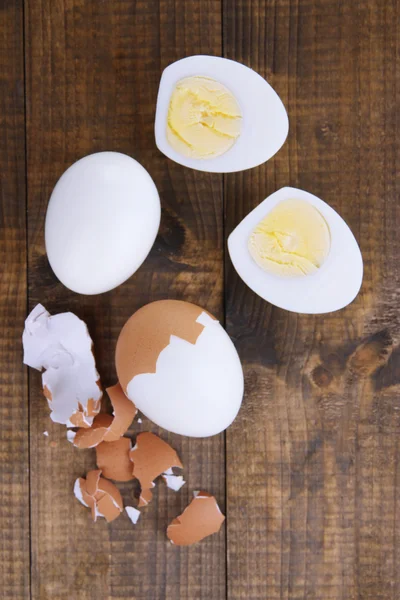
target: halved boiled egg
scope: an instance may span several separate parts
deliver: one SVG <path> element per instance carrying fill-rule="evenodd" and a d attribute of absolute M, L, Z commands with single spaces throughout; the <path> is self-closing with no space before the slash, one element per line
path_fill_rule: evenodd
<path fill-rule="evenodd" d="M 363 274 L 363 263 L 360 249 L 349 227 L 336 211 L 319 198 L 303 190 L 285 187 L 272 194 L 244 218 L 228 238 L 228 249 L 233 264 L 238 274 L 249 287 L 262 298 L 279 307 L 293 312 L 313 314 L 325 313 L 339 310 L 352 302 L 360 290 Z"/>
<path fill-rule="evenodd" d="M 158 95 L 155 122 L 155 136 L 157 147 L 169 158 L 182 165 L 202 171 L 213 172 L 234 172 L 254 167 L 268 160 L 281 148 L 288 134 L 288 117 L 284 105 L 275 91 L 261 76 L 251 69 L 237 62 L 219 57 L 199 55 L 186 58 L 169 65 L 162 74 Z"/>

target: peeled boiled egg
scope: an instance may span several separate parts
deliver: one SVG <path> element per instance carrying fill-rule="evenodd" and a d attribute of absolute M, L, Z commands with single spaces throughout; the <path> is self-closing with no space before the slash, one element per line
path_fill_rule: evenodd
<path fill-rule="evenodd" d="M 228 249 L 233 264 L 240 277 L 255 293 L 276 306 L 293 312 L 315 314 L 336 311 L 352 302 L 360 290 L 363 274 L 363 263 L 360 249 L 349 227 L 336 211 L 319 198 L 303 190 L 285 187 L 272 194 L 244 218 L 228 238 Z"/>
<path fill-rule="evenodd" d="M 251 69 L 237 62 L 219 57 L 199 55 L 186 58 L 169 65 L 162 74 L 158 95 L 155 122 L 155 136 L 157 147 L 168 157 L 181 165 L 208 172 L 234 172 L 254 167 L 268 160 L 281 148 L 288 134 L 288 117 L 284 105 L 275 91 L 261 76 Z"/>
<path fill-rule="evenodd" d="M 83 294 L 97 294 L 111 290 L 126 281 L 141 265 L 147 256 L 155 240 L 160 224 L 160 201 L 156 186 L 148 173 L 137 161 L 126 155 L 115 152 L 101 152 L 84 157 L 67 169 L 55 186 L 48 205 L 45 227 L 45 240 L 48 259 L 55 274 L 65 286 L 75 292 Z"/>
<path fill-rule="evenodd" d="M 119 380 L 125 393 L 146 416 L 158 425 L 172 432 L 188 436 L 205 437 L 217 434 L 227 428 L 237 415 L 242 401 L 244 384 L 242 367 L 234 345 L 218 321 L 202 308 L 187 302 L 172 300 L 162 300 L 147 305 L 138 310 L 127 322 L 120 333 L 116 349 L 116 367 Z"/>

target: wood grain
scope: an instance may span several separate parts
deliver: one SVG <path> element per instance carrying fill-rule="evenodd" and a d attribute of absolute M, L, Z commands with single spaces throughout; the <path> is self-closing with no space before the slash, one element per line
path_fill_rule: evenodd
<path fill-rule="evenodd" d="M 194 301 L 222 318 L 223 302 L 222 177 L 188 171 L 169 162 L 155 148 L 153 128 L 156 97 L 162 69 L 175 59 L 198 52 L 217 54 L 221 53 L 221 8 L 219 0 L 193 1 L 121 0 L 94 2 L 75 0 L 26 0 L 27 91 L 29 258 L 29 305 L 42 301 L 51 312 L 73 310 L 87 322 L 95 344 L 98 365 L 104 385 L 115 383 L 114 353 L 117 336 L 124 322 L 138 308 L 149 301 L 167 297 Z M 225 507 L 224 436 L 203 440 L 186 439 L 161 432 L 179 452 L 184 465 L 187 484 L 179 495 L 160 487 L 135 528 L 124 515 L 110 525 L 100 522 L 92 524 L 86 510 L 72 497 L 73 480 L 94 465 L 94 452 L 75 450 L 68 444 L 63 427 L 50 424 L 47 407 L 41 395 L 39 375 L 33 374 L 30 389 L 31 414 L 32 592 L 33 599 L 170 599 L 225 598 L 225 539 L 224 532 L 190 549 L 173 548 L 164 536 L 168 522 L 183 510 L 195 488 L 204 487 L 214 493 Z M 104 149 L 124 152 L 139 160 L 151 172 L 160 192 L 163 210 L 161 230 L 149 258 L 134 277 L 114 291 L 97 297 L 82 297 L 68 292 L 54 277 L 47 262 L 43 240 L 43 225 L 49 194 L 60 175 L 73 162 L 86 154 Z M 133 501 L 133 485 L 121 486 L 125 500 Z M 152 428 L 147 421 L 141 426 L 135 425 L 133 431 Z M 119 232 L 109 231 L 110 245 Z"/>
<path fill-rule="evenodd" d="M 0 184 L 0 414 L 0 598 L 47 600 L 129 599 L 334 600 L 397 600 L 400 596 L 400 544 L 396 525 L 400 511 L 400 428 L 399 207 L 399 0 L 342 3 L 338 0 L 55 0 L 0 1 L 0 158 L 3 169 Z M 125 320 L 142 304 L 165 297 L 195 301 L 225 321 L 245 366 L 246 396 L 240 416 L 226 434 L 227 530 L 192 548 L 172 548 L 165 539 L 165 527 L 186 505 L 194 488 L 204 487 L 215 494 L 225 509 L 225 437 L 194 441 L 165 433 L 145 420 L 131 428 L 132 438 L 140 429 L 157 431 L 177 449 L 185 466 L 186 487 L 177 495 L 160 484 L 136 528 L 123 515 L 111 525 L 91 522 L 87 511 L 72 498 L 73 480 L 94 466 L 94 451 L 77 451 L 67 442 L 64 427 L 52 424 L 40 388 L 40 374 L 31 371 L 28 382 L 22 363 L 20 337 L 26 310 L 41 300 L 51 312 L 73 310 L 88 323 L 94 341 L 99 369 L 105 386 L 115 383 L 114 352 L 116 339 Z M 62 172 L 79 157 L 99 150 L 117 150 L 135 157 L 150 171 L 161 193 L 163 212 L 160 233 L 148 259 L 135 276 L 117 290 L 95 297 L 82 297 L 67 291 L 55 278 L 48 265 L 43 242 L 44 217 L 50 192 Z M 154 145 L 153 124 L 156 95 L 162 69 L 176 59 L 196 53 L 222 54 L 255 68 L 275 87 L 288 109 L 291 126 L 288 141 L 275 158 L 257 169 L 224 177 L 182 169 L 159 154 Z M 337 313 L 321 316 L 292 315 L 262 302 L 239 280 L 226 256 L 224 281 L 224 238 L 265 196 L 285 185 L 298 186 L 317 194 L 339 211 L 355 233 L 364 255 L 365 275 L 361 294 L 351 306 Z M 132 503 L 135 487 L 131 483 L 120 485 L 125 501 Z M 27 123 L 24 114 L 24 44 Z M 110 244 L 119 232 L 110 231 Z"/>
<path fill-rule="evenodd" d="M 29 457 L 28 434 L 28 390 L 26 372 L 22 364 L 21 335 L 26 308 L 27 291 L 26 280 L 26 226 L 25 145 L 23 24 L 23 5 L 20 1 L 0 3 L 0 161 L 2 173 L 0 179 L 0 384 L 1 391 L 0 416 L 0 580 L 1 598 L 17 600 L 29 597 L 30 578 L 29 533 Z"/>
<path fill-rule="evenodd" d="M 361 294 L 351 306 L 337 313 L 321 316 L 293 315 L 266 304 L 243 285 L 227 260 L 227 324 L 244 362 L 247 393 L 241 414 L 227 433 L 228 598 L 233 599 L 396 599 L 400 596 L 398 516 L 399 512 L 399 382 L 399 235 L 399 137 L 397 113 L 399 102 L 399 3 L 394 0 L 359 3 L 324 0 L 283 0 L 250 2 L 224 0 L 224 55 L 254 67 L 275 87 L 288 109 L 291 126 L 288 142 L 275 158 L 259 169 L 225 177 L 226 234 L 268 194 L 285 185 L 299 186 L 325 199 L 343 216 L 357 237 L 364 255 L 365 275 Z"/>

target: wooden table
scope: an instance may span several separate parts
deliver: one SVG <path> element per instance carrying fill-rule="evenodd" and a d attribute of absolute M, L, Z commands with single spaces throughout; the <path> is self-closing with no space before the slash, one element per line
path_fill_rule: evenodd
<path fill-rule="evenodd" d="M 2 600 L 26 598 L 45 600 L 163 599 L 174 600 L 300 600 L 400 599 L 400 431 L 399 268 L 400 2 L 391 0 L 0 0 L 0 388 L 0 595 Z M 23 368 L 20 338 L 27 310 L 40 301 L 52 312 L 71 310 L 87 321 L 95 343 L 98 366 L 105 386 L 115 382 L 114 347 L 122 324 L 141 304 L 167 297 L 194 301 L 220 317 L 236 344 L 245 368 L 246 396 L 240 415 L 226 434 L 199 441 L 163 433 L 183 457 L 187 484 L 178 495 L 160 486 L 136 528 L 123 516 L 110 525 L 93 522 L 71 493 L 74 479 L 94 466 L 94 451 L 78 451 L 67 443 L 64 427 L 51 424 L 40 388 L 40 375 Z M 102 150 L 123 151 L 140 161 L 152 174 L 162 197 L 162 227 L 150 256 L 134 277 L 116 290 L 95 298 L 70 293 L 56 280 L 48 265 L 43 240 L 44 215 L 51 190 L 64 170 L 83 155 Z M 287 106 L 291 125 L 289 139 L 276 157 L 257 169 L 226 176 L 194 172 L 170 162 L 156 150 L 153 133 L 155 103 L 161 71 L 175 59 L 199 53 L 227 56 L 256 69 L 273 85 Z M 226 251 L 226 237 L 238 222 L 267 195 L 286 184 L 301 187 L 321 197 L 341 213 L 356 235 L 364 255 L 365 275 L 361 294 L 352 305 L 336 314 L 304 316 L 281 311 L 256 297 L 236 276 Z M 227 515 L 226 527 L 218 534 L 189 549 L 174 548 L 166 541 L 165 527 L 186 505 L 193 489 L 202 487 L 215 494 Z M 132 500 L 132 485 L 121 485 L 124 498 Z M 145 421 L 131 430 L 155 428 Z M 110 246 L 119 232 L 109 231 Z"/>

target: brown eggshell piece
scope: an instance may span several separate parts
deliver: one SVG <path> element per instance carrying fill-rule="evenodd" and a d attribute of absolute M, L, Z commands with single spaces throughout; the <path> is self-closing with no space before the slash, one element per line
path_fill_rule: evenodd
<path fill-rule="evenodd" d="M 113 408 L 114 416 L 103 413 L 99 414 L 94 418 L 92 426 L 89 429 L 87 425 L 80 428 L 73 439 L 74 446 L 81 448 L 93 448 L 103 441 L 112 442 L 120 439 L 123 434 L 127 431 L 137 413 L 137 410 L 133 402 L 128 399 L 124 393 L 119 383 L 106 390 L 109 395 Z M 83 423 L 83 414 L 79 422 Z M 70 420 L 74 425 L 74 420 Z"/>
<path fill-rule="evenodd" d="M 167 529 L 167 535 L 171 542 L 176 545 L 190 545 L 199 541 L 208 536 L 218 532 L 225 518 L 221 512 L 214 496 L 204 491 L 200 491 L 195 496 L 191 502 L 181 515 L 174 519 Z"/>
<path fill-rule="evenodd" d="M 93 520 L 96 521 L 100 513 L 109 522 L 113 520 L 120 515 L 123 509 L 123 504 L 121 494 L 114 484 L 101 476 L 101 470 L 93 470 L 87 473 L 86 480 L 80 477 L 78 481 L 82 499 L 88 506 L 91 510 Z"/>
<path fill-rule="evenodd" d="M 171 334 L 194 344 L 205 327 L 195 321 L 205 310 L 188 302 L 173 300 L 161 300 L 147 305 L 138 310 L 125 324 L 118 339 L 116 350 L 116 367 L 120 383 L 125 393 L 131 380 L 139 374 L 156 372 L 156 363 L 161 351 L 169 345 Z"/>
<path fill-rule="evenodd" d="M 108 523 L 116 519 L 122 512 L 116 504 L 112 500 L 111 496 L 105 494 L 105 495 L 100 498 L 97 502 L 97 509 L 100 514 L 105 518 Z"/>
<path fill-rule="evenodd" d="M 100 478 L 101 474 L 101 470 L 92 470 L 87 473 L 86 478 L 86 491 L 89 495 L 94 497 L 96 493 L 98 490 L 98 485 Z"/>
<path fill-rule="evenodd" d="M 93 516 L 94 511 L 95 503 L 94 497 L 93 497 L 87 493 L 86 484 L 86 480 L 83 478 L 79 478 L 79 484 L 82 497 L 82 499 L 88 506 L 91 510 Z"/>
<path fill-rule="evenodd" d="M 78 430 L 73 440 L 74 447 L 82 448 L 92 448 L 101 443 L 109 429 L 109 428 L 113 421 L 113 416 L 103 413 L 101 413 L 94 418 L 93 425 L 89 429 L 81 428 Z"/>
<path fill-rule="evenodd" d="M 90 423 L 86 421 L 85 415 L 83 411 L 76 411 L 69 419 L 73 427 L 88 428 L 92 427 Z"/>
<path fill-rule="evenodd" d="M 121 495 L 119 491 L 113 483 L 101 477 L 98 484 L 98 490 L 96 494 L 97 510 L 103 515 L 107 522 L 111 522 L 120 515 L 123 510 L 123 503 Z"/>
<path fill-rule="evenodd" d="M 152 498 L 152 494 L 151 490 L 154 486 L 154 480 L 159 476 L 172 467 L 177 467 L 184 468 L 175 450 L 168 444 L 156 435 L 149 432 L 144 432 L 137 435 L 136 444 L 129 454 L 130 459 L 133 463 L 133 475 L 139 480 L 141 487 L 141 492 L 139 502 L 139 507 L 148 504 Z"/>
<path fill-rule="evenodd" d="M 128 399 L 119 383 L 106 389 L 113 407 L 114 417 L 110 427 L 109 428 L 104 437 L 104 441 L 110 442 L 115 441 L 122 437 L 128 429 L 137 413 L 137 409 L 132 401 Z"/>
<path fill-rule="evenodd" d="M 134 479 L 132 472 L 132 463 L 130 459 L 131 442 L 129 438 L 122 437 L 113 442 L 101 442 L 96 448 L 96 463 L 99 469 L 101 469 L 103 475 L 108 478 L 117 481 L 125 482 Z"/>
<path fill-rule="evenodd" d="M 98 490 L 98 483 L 100 479 L 101 474 L 101 470 L 93 470 L 88 472 L 86 476 L 86 480 L 80 479 L 80 485 L 83 499 L 88 505 L 91 510 L 92 518 L 96 522 L 96 502 L 95 495 Z M 81 482 L 85 482 L 84 484 Z"/>
<path fill-rule="evenodd" d="M 43 390 L 44 395 L 47 400 L 51 402 L 52 400 L 52 395 L 50 391 L 46 385 L 44 385 Z"/>

